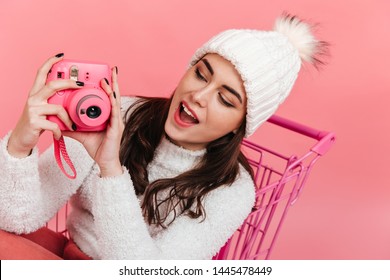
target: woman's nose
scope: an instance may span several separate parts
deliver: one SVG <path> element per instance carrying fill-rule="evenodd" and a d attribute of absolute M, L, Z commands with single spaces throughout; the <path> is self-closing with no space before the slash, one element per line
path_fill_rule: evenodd
<path fill-rule="evenodd" d="M 207 86 L 200 89 L 195 90 L 191 93 L 191 97 L 193 102 L 198 104 L 199 106 L 203 108 L 207 106 L 208 100 L 210 97 L 212 91 L 213 90 L 208 87 Z"/>

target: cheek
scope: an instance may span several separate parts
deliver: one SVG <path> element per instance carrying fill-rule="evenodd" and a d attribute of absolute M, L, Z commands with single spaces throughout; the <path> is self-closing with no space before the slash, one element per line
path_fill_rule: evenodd
<path fill-rule="evenodd" d="M 169 113 L 173 113 L 178 107 L 182 98 L 183 94 L 183 90 L 180 87 L 180 85 L 178 85 L 175 90 L 173 94 L 172 101 L 170 105 Z"/>
<path fill-rule="evenodd" d="M 179 82 L 177 86 L 177 91 L 178 89 L 179 93 L 185 93 L 192 92 L 201 88 L 204 87 L 205 83 L 202 81 L 196 79 L 192 69 L 188 70 Z"/>
<path fill-rule="evenodd" d="M 228 133 L 238 128 L 242 122 L 244 117 L 243 113 L 242 112 L 234 111 L 228 109 L 224 109 L 222 110 L 214 110 L 209 116 L 209 120 L 208 120 L 211 127 L 216 130 L 220 131 L 224 131 Z"/>

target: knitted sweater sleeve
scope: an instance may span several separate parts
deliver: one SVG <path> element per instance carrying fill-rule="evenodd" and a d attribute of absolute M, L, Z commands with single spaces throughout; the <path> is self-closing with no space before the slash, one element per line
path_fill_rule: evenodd
<path fill-rule="evenodd" d="M 200 219 L 192 219 L 184 215 L 178 216 L 171 225 L 156 236 L 151 236 L 149 232 L 141 211 L 140 204 L 135 194 L 128 171 L 124 170 L 123 176 L 108 178 L 95 177 L 94 199 L 93 212 L 98 240 L 101 259 L 211 259 L 219 250 L 243 222 L 250 212 L 254 204 L 255 198 L 255 185 L 247 172 L 242 170 L 240 177 L 231 186 L 219 188 L 210 193 L 204 201 L 206 216 L 205 220 Z"/>
<path fill-rule="evenodd" d="M 77 172 L 77 178 L 73 180 L 68 178 L 62 173 L 57 165 L 54 155 L 53 145 L 40 155 L 37 148 L 34 148 L 31 155 L 21 159 L 12 157 L 8 152 L 7 147 L 11 131 L 2 139 L 0 139 L 0 229 L 20 234 L 32 232 L 45 225 L 65 203 L 77 190 L 82 184 L 84 180 L 90 172 L 94 162 L 85 149 L 79 142 L 70 138 L 64 138 L 69 156 L 73 163 Z M 138 98 L 123 96 L 122 101 L 122 114 L 124 114 L 129 106 L 135 102 Z"/>
<path fill-rule="evenodd" d="M 27 233 L 32 232 L 45 225 L 65 203 L 72 194 L 74 194 L 90 170 L 93 162 L 86 152 L 82 145 L 72 139 L 66 138 L 66 142 L 68 153 L 74 164 L 78 174 L 75 180 L 68 179 L 59 169 L 54 157 L 53 145 L 39 156 L 37 148 L 34 148 L 30 156 L 21 159 L 12 157 L 8 152 L 7 147 L 10 132 L 2 139 L 0 139 L 0 228 L 7 231 L 18 233 Z"/>

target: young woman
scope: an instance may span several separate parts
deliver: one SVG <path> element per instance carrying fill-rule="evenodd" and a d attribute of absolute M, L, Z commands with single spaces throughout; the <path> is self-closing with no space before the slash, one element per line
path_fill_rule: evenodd
<path fill-rule="evenodd" d="M 47 99 L 59 90 L 81 88 L 83 84 L 70 80 L 46 81 L 47 75 L 53 64 L 64 58 L 62 54 L 52 57 L 40 68 L 23 112 L 14 130 L 2 138 L 0 150 L 0 237 L 4 240 L 10 238 L 18 245 L 22 237 L 8 233 L 24 234 L 39 230 L 70 198 L 72 210 L 67 222 L 72 241 L 67 243 L 64 258 L 72 258 L 78 249 L 77 257 L 99 259 L 211 259 L 247 217 L 255 203 L 255 188 L 250 167 L 240 149 L 241 140 L 250 135 L 273 114 L 290 92 L 303 60 L 316 64 L 325 44 L 312 37 L 309 25 L 294 17 L 287 15 L 277 20 L 274 31 L 242 30 L 228 30 L 217 35 L 197 50 L 188 69 L 178 84 L 171 98 L 133 98 L 120 96 L 117 67 L 112 68 L 112 82 L 101 80 L 101 86 L 110 98 L 112 107 L 109 126 L 102 132 L 79 132 L 63 107 L 46 103 Z M 35 147 L 43 130 L 53 131 L 55 139 L 65 135 L 67 147 L 78 174 L 76 180 L 70 180 L 62 174 L 56 165 L 51 148 L 40 155 Z M 49 115 L 57 115 L 71 131 L 60 131 L 57 125 L 45 118 Z M 23 248 L 33 248 L 28 244 L 23 244 Z M 36 254 L 36 249 L 27 250 Z"/>

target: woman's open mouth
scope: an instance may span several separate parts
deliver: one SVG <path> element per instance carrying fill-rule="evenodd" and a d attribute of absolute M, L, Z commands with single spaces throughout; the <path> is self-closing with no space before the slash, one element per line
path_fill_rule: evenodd
<path fill-rule="evenodd" d="M 199 124 L 199 121 L 196 115 L 189 107 L 185 102 L 181 102 L 178 109 L 176 110 L 175 115 L 175 120 L 180 126 L 187 127 L 194 125 Z"/>

